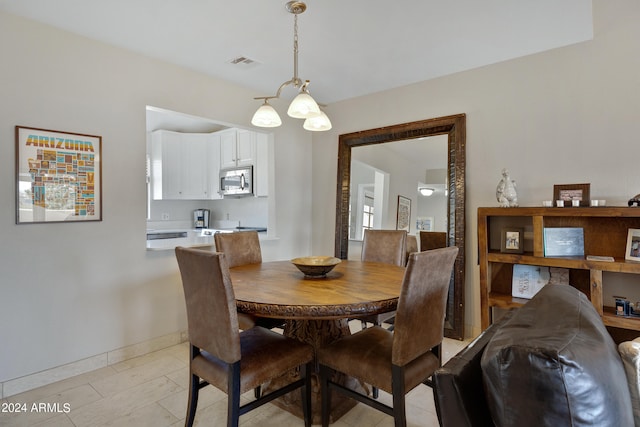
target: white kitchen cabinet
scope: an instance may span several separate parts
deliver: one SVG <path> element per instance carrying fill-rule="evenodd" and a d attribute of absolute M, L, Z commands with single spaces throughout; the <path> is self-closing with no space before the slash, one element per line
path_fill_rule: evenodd
<path fill-rule="evenodd" d="M 236 129 L 227 129 L 216 133 L 220 138 L 220 168 L 223 169 L 232 168 L 236 166 L 236 149 L 237 133 Z"/>
<path fill-rule="evenodd" d="M 220 135 L 220 165 L 222 169 L 226 169 L 238 167 L 255 165 L 256 133 L 248 130 L 240 129 L 228 129 L 216 133 Z"/>
<path fill-rule="evenodd" d="M 208 148 L 208 135 L 202 134 L 182 134 L 180 157 L 181 165 L 181 194 L 183 199 L 196 200 L 209 199 L 209 181 L 207 156 Z"/>
<path fill-rule="evenodd" d="M 180 158 L 180 135 L 174 132 L 156 131 L 151 134 L 151 172 L 152 194 L 153 199 L 157 200 L 178 198 L 180 190 L 180 176 L 181 162 L 177 160 Z"/>
<path fill-rule="evenodd" d="M 248 130 L 238 129 L 237 133 L 236 156 L 236 166 L 247 166 L 254 165 L 256 157 L 256 133 Z"/>
<path fill-rule="evenodd" d="M 214 179 L 217 180 L 219 172 L 219 146 L 210 134 L 197 134 L 183 133 L 161 130 L 152 132 L 151 168 L 152 178 L 152 192 L 154 200 L 203 200 L 220 198 Z"/>
<path fill-rule="evenodd" d="M 208 135 L 207 167 L 208 173 L 209 191 L 209 195 L 208 199 L 214 200 L 223 198 L 220 192 L 220 179 L 219 175 L 221 160 L 220 162 L 221 148 L 221 138 L 217 131 Z"/>

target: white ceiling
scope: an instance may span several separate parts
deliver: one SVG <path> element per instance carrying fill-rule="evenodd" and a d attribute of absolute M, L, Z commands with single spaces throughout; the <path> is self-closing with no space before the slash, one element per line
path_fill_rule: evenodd
<path fill-rule="evenodd" d="M 407 0 L 400 2 L 385 0 L 307 0 L 307 11 L 299 16 L 299 78 L 311 80 L 310 91 L 319 103 L 326 104 L 434 78 L 591 39 L 593 35 L 591 0 Z M 293 77 L 293 16 L 285 10 L 286 0 L 0 0 L 0 10 L 50 24 L 84 36 L 170 62 L 254 89 L 257 96 L 274 95 L 280 84 Z M 231 65 L 229 61 L 239 56 L 244 56 L 257 61 L 251 65 Z M 283 97 L 293 97 L 294 89 L 283 91 Z"/>

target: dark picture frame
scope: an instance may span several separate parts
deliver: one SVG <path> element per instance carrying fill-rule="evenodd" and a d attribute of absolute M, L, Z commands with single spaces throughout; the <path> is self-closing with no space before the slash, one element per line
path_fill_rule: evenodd
<path fill-rule="evenodd" d="M 515 227 L 502 228 L 501 239 L 501 253 L 516 253 L 520 254 L 524 252 L 524 228 Z"/>
<path fill-rule="evenodd" d="M 580 184 L 568 184 L 554 185 L 554 196 L 553 198 L 554 202 L 558 200 L 564 200 L 564 207 L 572 207 L 572 200 L 580 200 L 580 207 L 585 207 L 589 206 L 590 200 L 590 183 L 582 183 Z"/>
<path fill-rule="evenodd" d="M 16 224 L 102 221 L 102 137 L 100 136 L 20 126 L 15 126 L 15 196 Z"/>

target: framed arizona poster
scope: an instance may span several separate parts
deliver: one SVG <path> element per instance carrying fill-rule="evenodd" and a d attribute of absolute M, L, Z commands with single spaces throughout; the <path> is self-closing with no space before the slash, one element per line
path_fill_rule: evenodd
<path fill-rule="evenodd" d="M 102 221 L 101 160 L 102 137 L 98 136 L 26 127 L 16 126 L 16 224 L 65 222 Z"/>

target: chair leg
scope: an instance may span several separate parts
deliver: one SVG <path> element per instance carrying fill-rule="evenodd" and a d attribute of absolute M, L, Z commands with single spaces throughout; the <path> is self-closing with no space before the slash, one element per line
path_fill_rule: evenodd
<path fill-rule="evenodd" d="M 321 365 L 320 368 L 321 394 L 321 421 L 322 427 L 328 427 L 329 423 L 329 418 L 331 403 L 331 391 L 329 388 L 329 381 L 331 374 L 332 370 L 325 366 Z"/>
<path fill-rule="evenodd" d="M 406 419 L 405 396 L 404 387 L 404 368 L 392 364 L 392 384 L 393 412 L 395 427 L 406 427 L 407 422 Z"/>
<path fill-rule="evenodd" d="M 255 399 L 259 399 L 261 395 L 261 386 L 257 386 L 254 390 L 254 395 Z"/>
<path fill-rule="evenodd" d="M 199 390 L 201 387 L 200 382 L 200 378 L 190 372 L 190 382 L 188 402 L 185 424 L 186 427 L 192 427 L 194 422 L 199 394 Z M 189 366 L 191 367 L 191 363 L 200 353 L 200 349 L 192 344 L 190 344 Z"/>
<path fill-rule="evenodd" d="M 378 399 L 379 395 L 379 391 L 377 387 L 372 386 L 372 396 L 374 399 Z M 379 321 L 375 320 L 374 319 L 373 325 L 376 326 L 381 326 L 381 324 Z"/>
<path fill-rule="evenodd" d="M 303 414 L 305 425 L 305 427 L 311 427 L 312 423 L 311 400 L 312 389 L 311 378 L 311 374 L 313 367 L 313 361 L 307 364 L 300 367 L 300 374 L 306 380 L 302 388 L 301 386 L 301 397 L 303 409 Z"/>
<path fill-rule="evenodd" d="M 434 346 L 431 350 L 432 353 L 435 354 L 439 361 L 439 366 L 442 366 L 442 344 L 438 344 L 437 346 Z M 435 387 L 433 379 L 433 375 L 432 375 L 424 381 L 423 380 L 423 384 L 430 387 L 435 390 Z"/>
<path fill-rule="evenodd" d="M 240 363 L 239 361 L 229 365 L 228 374 L 228 403 L 227 426 L 230 427 L 238 427 L 240 412 Z"/>
<path fill-rule="evenodd" d="M 185 425 L 187 427 L 192 427 L 194 422 L 199 392 L 199 382 L 200 380 L 198 376 L 191 374 L 190 379 L 189 393 L 187 411 Z"/>

